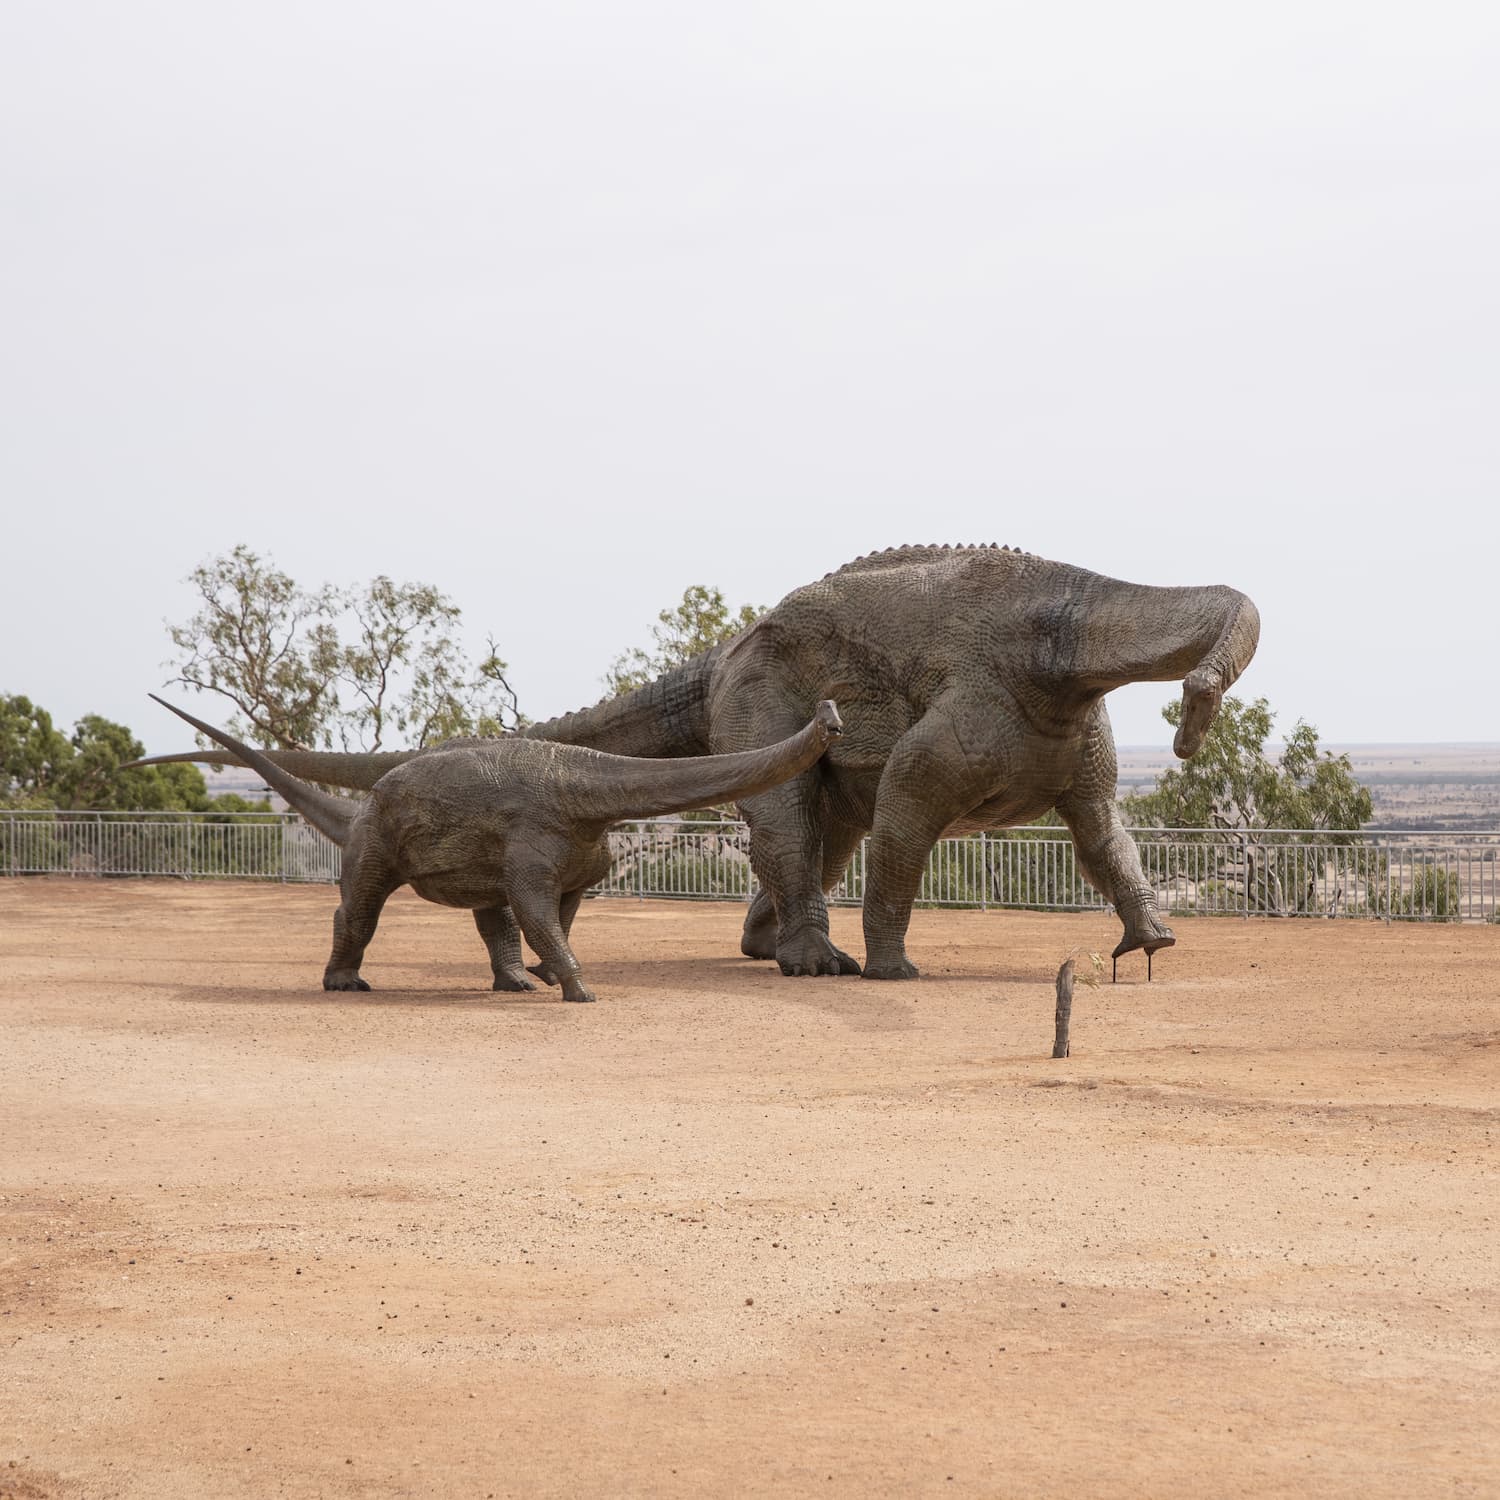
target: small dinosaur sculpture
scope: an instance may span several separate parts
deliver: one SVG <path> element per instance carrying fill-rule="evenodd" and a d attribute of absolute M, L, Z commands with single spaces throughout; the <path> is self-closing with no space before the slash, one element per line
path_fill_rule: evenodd
<path fill-rule="evenodd" d="M 752 863 L 762 886 L 748 912 L 741 947 L 746 956 L 776 959 L 785 974 L 859 974 L 860 964 L 830 943 L 826 899 L 865 833 L 871 833 L 864 903 L 867 978 L 906 979 L 918 973 L 904 950 L 910 913 L 931 849 L 943 835 L 1022 825 L 1055 808 L 1070 831 L 1081 869 L 1123 918 L 1124 933 L 1114 955 L 1174 943 L 1115 806 L 1116 754 L 1104 697 L 1125 682 L 1183 679 L 1183 713 L 1173 749 L 1184 760 L 1197 751 L 1227 689 L 1249 665 L 1259 640 L 1259 614 L 1249 597 L 1227 586 L 1168 588 L 1132 584 L 1012 549 L 992 546 L 904 546 L 862 557 L 790 594 L 747 630 L 631 693 L 529 728 L 524 734 L 634 756 L 679 756 L 739 750 L 792 730 L 823 696 L 859 704 L 850 732 L 815 769 L 741 802 L 752 831 Z M 278 763 L 329 785 L 369 786 L 382 771 L 428 751 L 370 755 L 275 751 Z M 152 759 L 225 759 L 201 752 Z"/>
<path fill-rule="evenodd" d="M 605 833 L 612 824 L 756 795 L 810 767 L 843 731 L 835 704 L 822 701 L 803 730 L 771 746 L 731 755 L 657 761 L 628 758 L 532 739 L 508 738 L 438 751 L 382 775 L 365 800 L 333 796 L 301 781 L 263 754 L 152 694 L 155 699 L 259 772 L 286 801 L 344 850 L 340 905 L 334 919 L 334 946 L 323 977 L 324 990 L 369 990 L 359 968 L 387 897 L 405 883 L 430 902 L 471 910 L 489 952 L 496 990 L 533 990 L 520 949 L 522 934 L 543 962 L 529 971 L 562 987 L 565 1001 L 592 1001 L 567 939 L 584 891 L 607 873 L 611 860 Z"/>

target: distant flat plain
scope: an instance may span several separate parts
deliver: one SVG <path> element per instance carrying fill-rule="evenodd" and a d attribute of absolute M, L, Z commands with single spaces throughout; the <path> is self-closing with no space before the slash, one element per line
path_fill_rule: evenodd
<path fill-rule="evenodd" d="M 1371 828 L 1470 831 L 1500 829 L 1500 742 L 1490 743 L 1435 743 L 1327 745 L 1323 749 L 1348 756 L 1358 779 L 1370 788 L 1375 807 Z M 1178 764 L 1169 746 L 1122 746 L 1119 750 L 1119 795 L 1149 792 L 1162 772 Z M 1271 755 L 1279 754 L 1280 746 L 1272 745 Z"/>

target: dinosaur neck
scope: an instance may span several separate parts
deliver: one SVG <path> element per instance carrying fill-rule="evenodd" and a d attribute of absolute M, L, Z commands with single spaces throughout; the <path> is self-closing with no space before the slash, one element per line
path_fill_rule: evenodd
<path fill-rule="evenodd" d="M 623 756 L 668 758 L 708 753 L 707 690 L 719 648 L 715 647 L 634 691 L 584 709 L 527 727 L 523 732 L 526 737 L 588 747 Z"/>
<path fill-rule="evenodd" d="M 601 754 L 591 759 L 576 788 L 574 810 L 590 818 L 611 822 L 662 815 L 752 797 L 811 767 L 821 756 L 842 728 L 834 704 L 821 703 L 813 720 L 798 734 L 756 751 L 682 758 L 647 759 Z"/>
<path fill-rule="evenodd" d="M 1155 587 L 1109 582 L 1101 596 L 1091 601 L 1080 629 L 1073 674 L 1082 685 L 1093 691 L 1109 691 L 1130 682 L 1174 680 L 1200 676 L 1223 693 L 1240 676 L 1254 654 L 1259 634 L 1259 616 L 1250 598 L 1227 586 L 1188 588 Z"/>

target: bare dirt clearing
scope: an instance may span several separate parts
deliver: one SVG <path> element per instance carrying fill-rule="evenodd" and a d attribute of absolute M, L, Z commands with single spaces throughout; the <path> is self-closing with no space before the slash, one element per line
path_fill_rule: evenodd
<path fill-rule="evenodd" d="M 471 921 L 398 895 L 365 964 L 371 995 L 321 993 L 334 896 L 327 888 L 4 880 L 0 892 L 0 1496 L 1067 1495 L 1492 1495 L 1500 1492 L 1500 928 L 1184 920 L 1148 988 L 1138 954 L 1122 963 L 1122 984 L 1078 991 L 1071 1060 L 1051 1061 L 1052 974 L 1070 948 L 1109 948 L 1119 925 L 1101 916 L 918 912 L 910 946 L 929 977 L 914 986 L 780 978 L 769 965 L 732 959 L 743 907 L 588 902 L 575 936 L 602 1003 L 493 993 Z M 858 912 L 838 911 L 834 939 L 859 953 Z"/>

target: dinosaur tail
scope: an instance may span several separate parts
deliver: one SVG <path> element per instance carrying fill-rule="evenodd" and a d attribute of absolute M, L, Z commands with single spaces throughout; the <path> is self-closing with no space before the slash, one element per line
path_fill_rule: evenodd
<path fill-rule="evenodd" d="M 264 760 L 297 777 L 327 785 L 368 791 L 388 771 L 413 758 L 418 751 L 374 752 L 337 752 L 302 750 L 258 751 Z M 148 756 L 128 763 L 120 768 L 187 762 L 220 766 L 250 765 L 239 753 L 227 750 L 200 750 Z"/>
<path fill-rule="evenodd" d="M 525 737 L 585 746 L 620 755 L 670 758 L 708 753 L 707 696 L 713 665 L 722 650 L 717 646 L 634 691 L 526 728 Z M 326 785 L 369 791 L 384 774 L 414 758 L 420 751 L 341 752 L 306 750 L 257 751 L 263 760 L 298 778 Z M 128 763 L 129 767 L 186 762 L 221 766 L 252 765 L 239 750 L 228 748 L 148 756 Z M 214 731 L 205 730 L 227 746 L 231 741 Z"/>
<path fill-rule="evenodd" d="M 302 816 L 342 848 L 347 843 L 350 826 L 358 808 L 358 803 L 325 793 L 292 775 L 267 756 L 151 693 L 152 698 L 201 732 L 216 740 L 237 758 L 236 762 L 251 767 Z M 156 757 L 156 759 L 184 759 L 189 757 Z"/>
<path fill-rule="evenodd" d="M 636 690 L 526 728 L 525 737 L 588 747 L 623 756 L 668 758 L 708 754 L 709 748 L 707 700 L 713 669 L 724 648 L 722 644 L 692 658 Z"/>
<path fill-rule="evenodd" d="M 579 800 L 585 816 L 611 822 L 655 816 L 747 798 L 777 785 L 810 768 L 842 733 L 842 723 L 832 700 L 819 703 L 814 719 L 798 733 L 770 746 L 747 752 L 682 758 L 648 759 L 600 754 L 592 758 Z"/>

